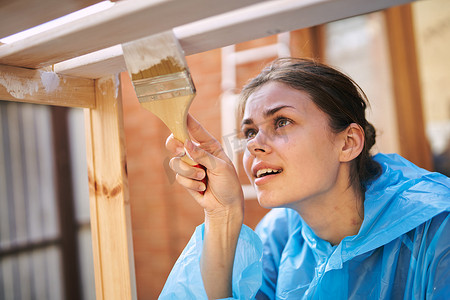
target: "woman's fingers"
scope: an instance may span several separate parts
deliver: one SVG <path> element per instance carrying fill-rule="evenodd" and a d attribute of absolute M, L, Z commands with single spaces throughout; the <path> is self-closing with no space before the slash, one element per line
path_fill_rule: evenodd
<path fill-rule="evenodd" d="M 201 168 L 197 168 L 199 167 L 192 166 L 182 161 L 183 160 L 179 157 L 175 157 L 170 160 L 169 165 L 172 170 L 176 173 L 181 175 L 181 176 L 195 180 L 202 180 L 206 175 L 206 171 Z"/>
<path fill-rule="evenodd" d="M 171 134 L 166 140 L 166 149 L 174 155 L 177 156 L 183 156 L 185 153 L 184 144 L 178 140 L 174 138 L 173 134 Z"/>
<path fill-rule="evenodd" d="M 201 181 L 195 180 L 182 176 L 178 173 L 176 176 L 176 179 L 178 183 L 189 190 L 198 192 L 202 192 L 206 190 L 206 185 Z"/>
<path fill-rule="evenodd" d="M 169 165 L 176 174 L 176 181 L 185 188 L 190 191 L 199 192 L 204 192 L 207 188 L 205 184 L 202 180 L 206 177 L 206 173 L 203 169 L 196 167 L 190 165 L 186 163 L 179 157 L 175 157 L 170 160 Z"/>
<path fill-rule="evenodd" d="M 243 196 L 240 183 L 233 165 L 223 150 L 219 142 L 202 127 L 190 114 L 188 117 L 188 127 L 192 140 L 188 140 L 183 144 L 171 135 L 166 139 L 166 148 L 175 156 L 170 161 L 170 167 L 176 174 L 176 179 L 179 184 L 183 186 L 206 211 L 212 213 L 227 210 L 230 206 L 241 205 Z M 182 159 L 183 155 L 189 156 L 194 162 L 206 168 L 207 170 L 190 165 Z"/>

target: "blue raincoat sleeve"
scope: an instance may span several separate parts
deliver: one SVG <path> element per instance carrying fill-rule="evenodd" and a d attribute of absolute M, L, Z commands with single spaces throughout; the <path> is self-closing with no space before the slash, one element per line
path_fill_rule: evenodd
<path fill-rule="evenodd" d="M 203 244 L 204 224 L 197 227 L 192 237 L 175 264 L 158 299 L 164 300 L 169 299 L 190 299 L 194 300 L 207 299 L 201 275 L 200 266 L 200 260 Z M 233 281 L 232 285 L 233 291 L 233 298 L 228 299 L 253 299 L 259 289 L 261 284 L 262 264 L 262 245 L 258 236 L 248 227 L 243 225 L 239 238 L 236 251 L 233 269 Z"/>

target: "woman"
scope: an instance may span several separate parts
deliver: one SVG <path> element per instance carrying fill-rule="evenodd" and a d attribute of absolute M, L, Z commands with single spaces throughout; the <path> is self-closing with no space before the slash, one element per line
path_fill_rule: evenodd
<path fill-rule="evenodd" d="M 204 209 L 205 223 L 199 226 L 171 272 L 160 298 L 179 299 L 233 298 L 244 299 L 442 299 L 450 294 L 450 277 L 447 272 L 450 265 L 449 205 L 450 179 L 440 174 L 428 172 L 415 166 L 399 156 L 378 154 L 372 158 L 369 152 L 375 141 L 375 129 L 365 118 L 366 102 L 364 94 L 351 79 L 334 69 L 310 60 L 289 58 L 278 60 L 264 70 L 242 90 L 241 99 L 242 132 L 247 144 L 244 155 L 244 168 L 256 191 L 259 203 L 264 207 L 273 208 L 258 225 L 255 233 L 243 224 L 243 194 L 234 168 L 217 141 L 190 116 L 187 124 L 195 144 L 190 140 L 184 145 L 169 136 L 166 146 L 176 156 L 170 161 L 178 182 L 185 187 Z M 186 153 L 205 167 L 206 171 L 187 166 L 179 158 Z M 206 175 L 208 179 L 207 186 L 201 181 Z"/>

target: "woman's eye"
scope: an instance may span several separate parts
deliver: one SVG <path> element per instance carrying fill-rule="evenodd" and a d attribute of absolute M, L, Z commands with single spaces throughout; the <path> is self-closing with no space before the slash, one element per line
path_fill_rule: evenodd
<path fill-rule="evenodd" d="M 275 127 L 278 128 L 284 127 L 290 124 L 292 122 L 288 119 L 284 118 L 281 118 L 277 119 L 275 123 Z"/>
<path fill-rule="evenodd" d="M 255 129 L 248 129 L 244 131 L 244 135 L 247 140 L 254 138 L 256 136 L 257 132 Z"/>

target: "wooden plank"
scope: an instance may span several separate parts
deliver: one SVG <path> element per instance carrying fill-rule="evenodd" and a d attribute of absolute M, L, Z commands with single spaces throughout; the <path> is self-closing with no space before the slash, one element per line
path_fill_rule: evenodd
<path fill-rule="evenodd" d="M 94 108 L 95 103 L 94 80 L 57 74 L 51 71 L 36 70 L 0 65 L 0 99 L 3 100 L 41 104 L 73 107 Z"/>
<path fill-rule="evenodd" d="M 82 56 L 58 63 L 54 65 L 54 71 L 59 74 L 76 74 L 75 76 L 86 78 L 96 79 L 112 74 L 117 74 L 121 72 L 126 71 L 126 67 L 121 46 L 117 45 L 105 49 L 88 54 Z"/>
<path fill-rule="evenodd" d="M 420 83 L 418 68 L 417 64 L 416 45 L 414 35 L 412 19 L 411 5 L 406 5 L 389 9 L 385 13 L 389 46 L 391 66 L 397 118 L 400 143 L 400 154 L 414 163 L 421 167 L 429 170 L 433 170 L 433 166 L 431 150 L 425 132 Z"/>
<path fill-rule="evenodd" d="M 281 0 L 279 1 L 268 1 L 256 6 L 246 8 L 189 24 L 174 29 L 182 47 L 187 55 L 193 54 L 217 48 L 279 33 L 318 25 L 353 16 L 367 13 L 410 2 L 411 0 L 335 0 L 328 1 L 320 0 Z"/>
<path fill-rule="evenodd" d="M 97 105 L 96 109 L 85 109 L 85 118 L 90 201 L 91 221 L 91 229 L 93 245 L 96 294 L 97 299 L 117 300 L 136 299 L 136 294 L 134 264 L 131 229 L 128 183 L 127 178 L 122 110 L 122 99 L 119 78 L 113 76 L 96 80 L 96 91 Z"/>
<path fill-rule="evenodd" d="M 183 24 L 228 11 L 257 2 L 259 0 L 185 0 L 181 1 L 159 0 L 132 0 L 128 1 L 120 1 L 110 8 L 106 10 L 63 25 L 14 43 L 0 46 L 0 64 L 34 68 L 44 67 L 55 63 L 111 46 L 161 32 Z"/>
<path fill-rule="evenodd" d="M 409 2 L 410 0 L 308 0 L 281 0 L 277 1 L 267 1 L 241 9 L 174 28 L 175 33 L 186 55 L 189 55 L 275 34 L 322 24 L 332 21 L 379 10 Z M 125 70 L 122 51 L 120 47 L 113 47 L 64 62 L 55 65 L 55 72 L 89 78 L 98 78 L 108 74 L 120 72 Z M 117 68 L 115 72 L 112 66 Z"/>
<path fill-rule="evenodd" d="M 0 37 L 2 38 L 24 30 L 52 20 L 99 2 L 101 0 L 44 0 L 37 1 L 35 0 L 12 0 L 7 1 L 0 1 L 0 18 L 1 22 L 0 29 Z"/>

